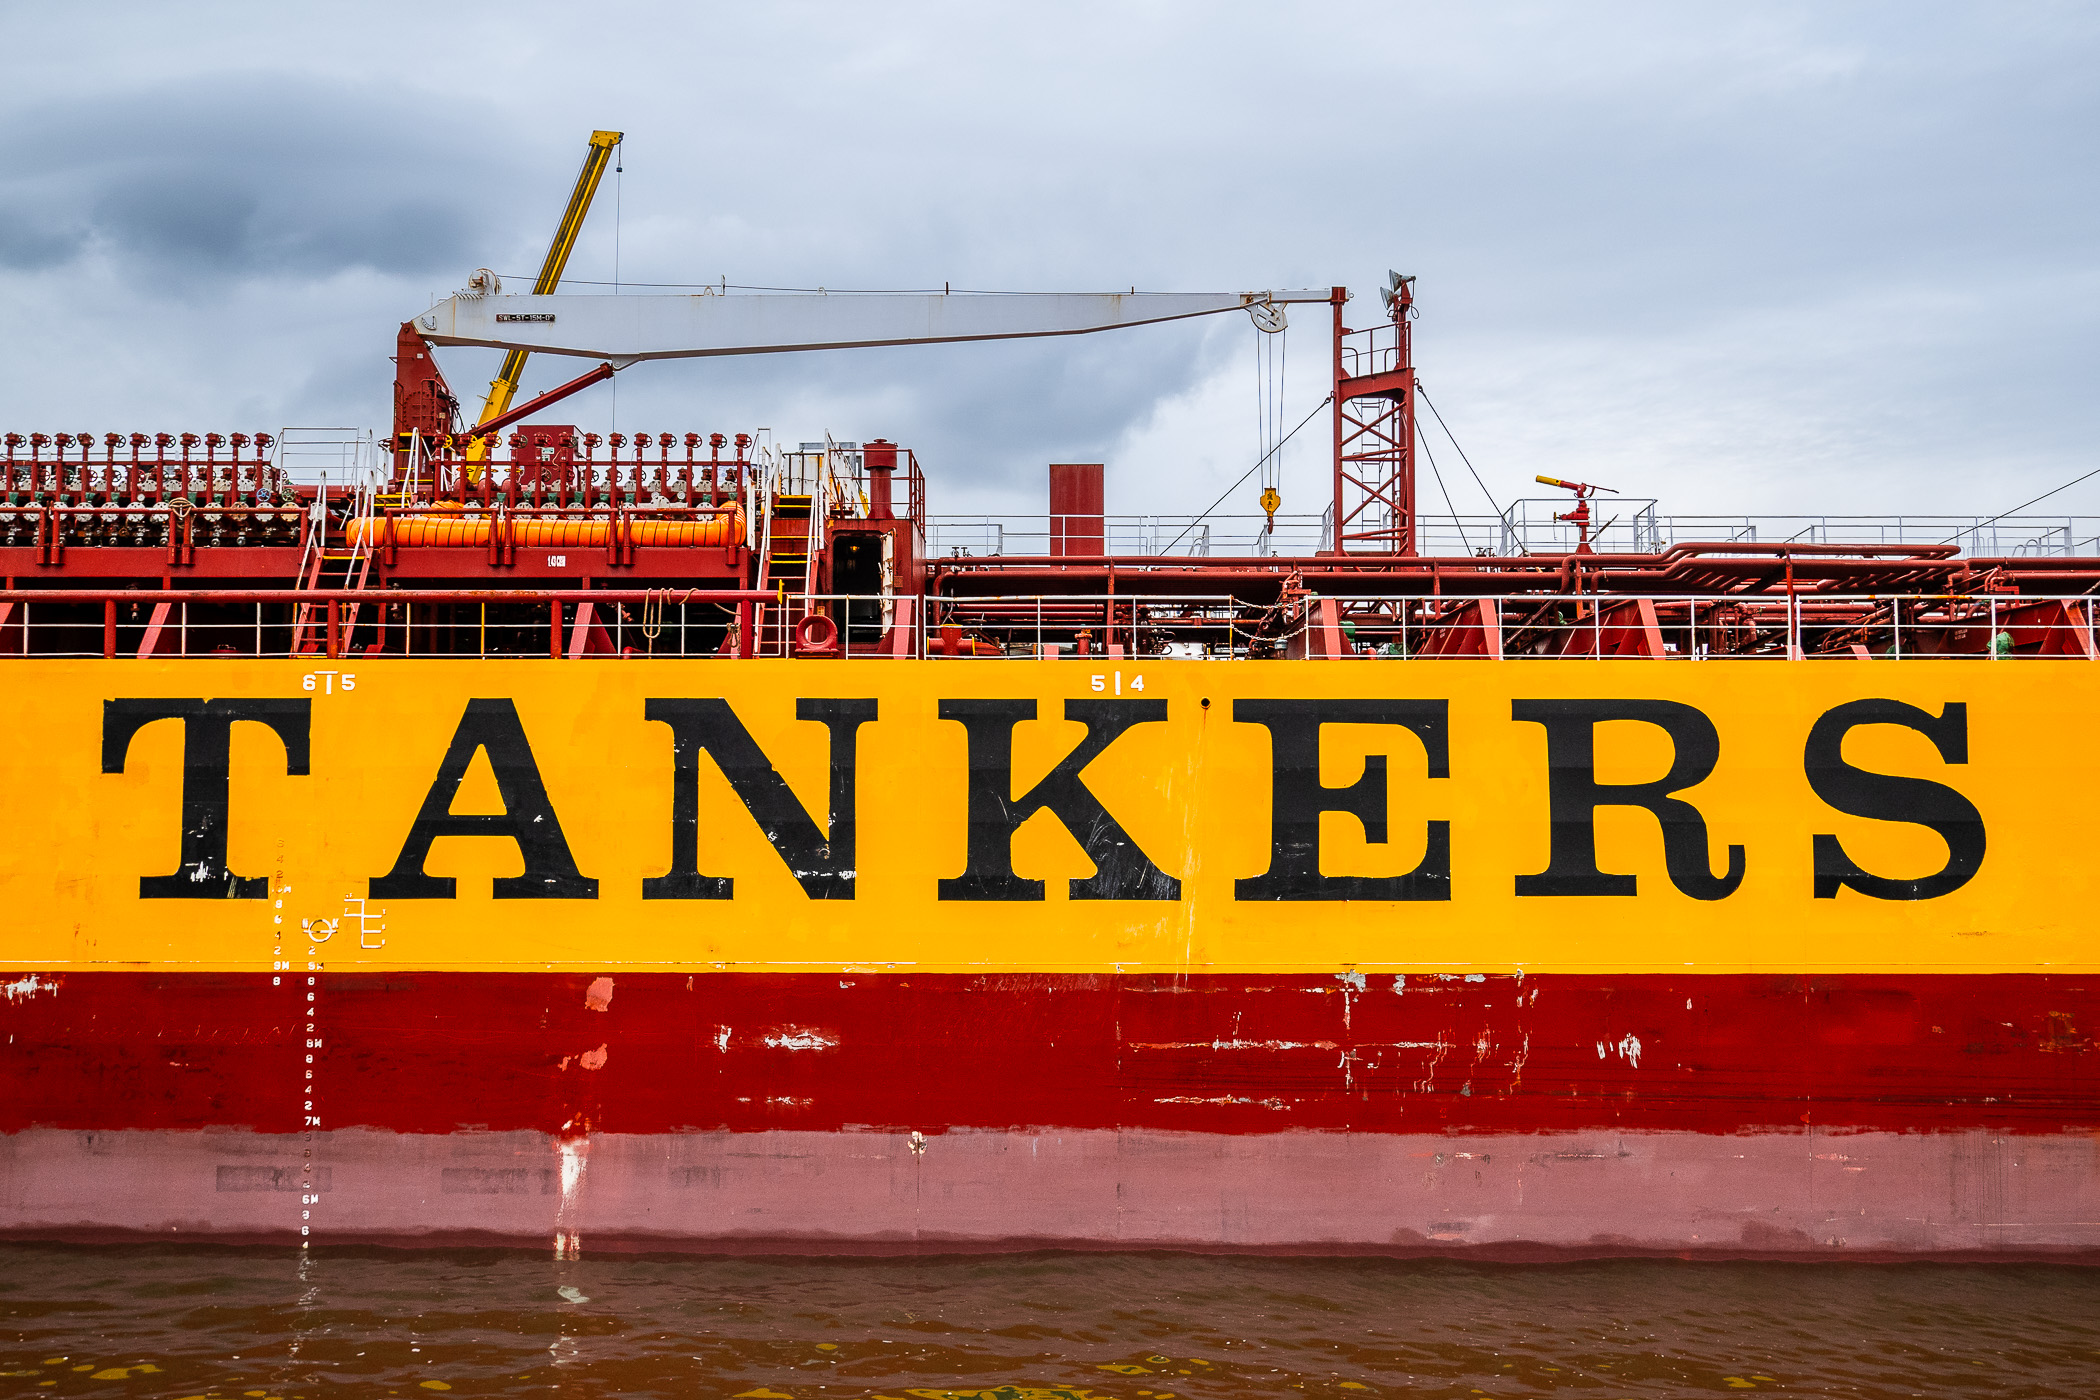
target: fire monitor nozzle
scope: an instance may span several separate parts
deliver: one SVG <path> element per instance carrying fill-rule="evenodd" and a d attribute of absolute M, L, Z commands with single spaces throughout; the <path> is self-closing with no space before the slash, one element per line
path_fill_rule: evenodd
<path fill-rule="evenodd" d="M 1587 483 L 1573 482 L 1539 474 L 1535 479 L 1539 483 L 1558 488 L 1574 491 L 1579 497 L 1594 492 L 1602 491 L 1617 494 L 1616 489 Z"/>

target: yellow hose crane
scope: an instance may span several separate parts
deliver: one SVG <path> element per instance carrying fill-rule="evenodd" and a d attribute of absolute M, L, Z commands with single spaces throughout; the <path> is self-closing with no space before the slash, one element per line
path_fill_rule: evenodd
<path fill-rule="evenodd" d="M 532 290 L 534 295 L 554 295 L 612 153 L 623 139 L 623 132 L 601 130 L 592 132 L 583 165 Z M 492 380 L 478 423 L 486 423 L 506 413 L 519 386 L 529 352 L 514 347 L 508 351 L 496 379 Z M 467 461 L 480 462 L 487 453 L 487 445 L 477 436 L 468 444 Z"/>

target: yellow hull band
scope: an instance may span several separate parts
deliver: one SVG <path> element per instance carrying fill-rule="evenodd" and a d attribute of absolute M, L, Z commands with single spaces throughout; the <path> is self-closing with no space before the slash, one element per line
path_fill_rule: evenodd
<path fill-rule="evenodd" d="M 11 969 L 457 969 L 1315 973 L 1392 972 L 2100 972 L 2094 802 L 2100 765 L 2088 736 L 2100 694 L 2100 668 L 2081 661 L 1450 662 L 442 660 L 8 661 L 15 738 L 0 754 L 14 821 L 0 873 L 0 964 Z M 1677 795 L 1707 822 L 1712 871 L 1743 846 L 1744 877 L 1726 898 L 1693 899 L 1671 884 L 1656 816 L 1635 806 L 1596 809 L 1597 866 L 1636 878 L 1635 895 L 1520 896 L 1517 881 L 1547 869 L 1551 832 L 1546 728 L 1513 718 L 1513 700 L 1633 698 L 1681 702 L 1709 718 L 1720 740 L 1712 776 Z M 1122 698 L 1165 702 L 1165 720 L 1132 725 L 1083 771 L 1084 786 L 1180 891 L 1173 899 L 1073 900 L 1067 884 L 1094 873 L 1079 840 L 1053 810 L 1031 816 L 1010 841 L 1012 871 L 1045 884 L 1038 902 L 940 898 L 968 863 L 970 750 L 964 724 L 938 715 L 942 700 L 1034 700 L 1040 718 L 1012 726 L 1013 794 L 1023 795 L 1088 733 L 1062 703 Z M 698 757 L 697 871 L 734 878 L 731 899 L 644 899 L 644 882 L 673 866 L 674 729 L 644 716 L 650 699 L 722 697 L 818 826 L 827 821 L 830 732 L 795 715 L 798 698 L 872 698 L 878 717 L 859 728 L 854 898 L 812 899 L 710 756 Z M 1272 733 L 1233 717 L 1235 700 L 1393 698 L 1448 701 L 1449 778 L 1430 778 L 1423 743 L 1392 724 L 1329 724 L 1319 743 L 1320 782 L 1345 790 L 1385 755 L 1387 840 L 1341 810 L 1318 820 L 1320 874 L 1394 876 L 1423 862 L 1431 821 L 1449 822 L 1448 900 L 1249 901 L 1237 891 L 1271 864 Z M 457 880 L 457 898 L 373 898 L 370 882 L 393 869 L 472 700 L 510 701 L 576 869 L 598 883 L 595 899 L 495 899 L 491 881 L 525 869 L 517 840 L 456 834 L 435 840 L 423 872 Z M 1820 715 L 1860 699 L 1892 699 L 1933 715 L 1966 705 L 1967 762 L 1948 763 L 1921 732 L 1885 724 L 1854 729 L 1842 746 L 1847 764 L 1952 788 L 1981 815 L 1989 846 L 1972 880 L 1936 899 L 1816 898 L 1815 837 L 1835 836 L 1859 866 L 1891 878 L 1922 878 L 1948 863 L 1949 844 L 1921 825 L 1843 815 L 1818 796 L 1804 770 L 1804 743 Z M 288 774 L 285 742 L 260 722 L 230 727 L 226 866 L 269 881 L 268 899 L 141 898 L 140 880 L 181 864 L 185 723 L 171 718 L 138 726 L 115 772 L 102 771 L 105 700 L 286 698 L 309 703 L 310 773 Z M 1655 725 L 1620 720 L 1595 727 L 1596 782 L 1651 782 L 1671 767 L 1672 739 Z M 448 810 L 462 816 L 504 810 L 488 753 L 476 750 Z"/>

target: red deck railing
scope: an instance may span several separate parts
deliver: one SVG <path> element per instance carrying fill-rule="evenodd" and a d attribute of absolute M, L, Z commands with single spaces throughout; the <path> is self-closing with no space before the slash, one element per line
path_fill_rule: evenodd
<path fill-rule="evenodd" d="M 954 598 L 860 595 L 795 595 L 739 589 L 386 589 L 353 590 L 18 589 L 0 592 L 0 658 L 310 657 L 324 659 L 540 657 L 877 658 L 1329 659 L 1344 660 L 1649 658 L 1654 659 L 2096 659 L 2095 600 L 2012 595 L 1539 597 L 1531 594 L 1434 598 L 1289 596 L 1263 606 L 1227 595 L 1018 595 Z"/>

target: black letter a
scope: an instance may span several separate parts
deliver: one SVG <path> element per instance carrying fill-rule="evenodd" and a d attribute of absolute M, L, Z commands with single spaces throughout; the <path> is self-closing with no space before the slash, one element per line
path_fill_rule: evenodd
<path fill-rule="evenodd" d="M 392 871 L 368 882 L 372 898 L 455 898 L 456 880 L 426 875 L 423 869 L 434 839 L 456 836 L 501 837 L 516 841 L 527 868 L 521 876 L 494 879 L 493 896 L 498 899 L 595 899 L 598 881 L 579 874 L 545 790 L 513 702 L 507 699 L 471 699 Z M 475 752 L 487 751 L 505 810 L 498 815 L 453 815 L 450 810 Z"/>

